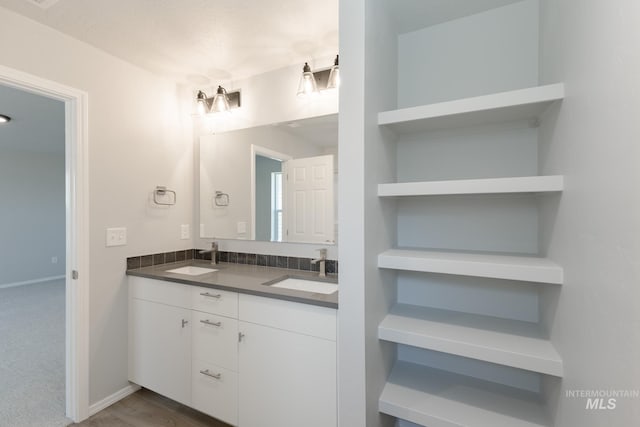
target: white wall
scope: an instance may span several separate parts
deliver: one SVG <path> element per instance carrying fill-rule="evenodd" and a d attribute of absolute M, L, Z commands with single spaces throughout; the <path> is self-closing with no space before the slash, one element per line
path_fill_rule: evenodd
<path fill-rule="evenodd" d="M 0 148 L 0 244 L 0 286 L 65 275 L 65 162 L 64 151 L 48 153 Z M 59 114 L 57 118 L 60 127 L 64 128 L 64 105 L 61 101 Z M 64 147 L 64 138 L 50 143 Z M 51 257 L 57 257 L 57 263 L 52 263 Z M 0 129 L 0 141 L 2 141 L 2 129 Z"/>
<path fill-rule="evenodd" d="M 0 59 L 2 65 L 86 91 L 89 97 L 90 290 L 90 402 L 94 403 L 127 386 L 127 290 L 125 272 L 125 257 L 192 247 L 192 240 L 179 240 L 180 224 L 191 223 L 193 208 L 193 162 L 190 93 L 183 94 L 173 82 L 164 80 L 52 29 L 0 8 L 0 39 L 19 41 L 5 44 Z M 178 192 L 178 204 L 169 208 L 158 208 L 150 202 L 152 190 L 158 185 L 165 185 Z M 128 246 L 105 248 L 105 228 L 124 225 L 128 230 Z"/>
<path fill-rule="evenodd" d="M 632 0 L 542 0 L 542 18 L 541 75 L 543 82 L 565 82 L 567 97 L 551 116 L 557 116 L 557 120 L 543 121 L 540 166 L 545 174 L 565 174 L 565 189 L 559 200 L 548 202 L 543 211 L 543 246 L 550 256 L 564 267 L 566 282 L 557 293 L 547 293 L 548 321 L 552 326 L 552 340 L 564 361 L 565 373 L 556 399 L 555 426 L 636 426 L 640 417 L 640 398 L 618 398 L 614 410 L 586 410 L 586 398 L 566 398 L 566 390 L 636 390 L 640 389 L 640 256 L 640 128 L 637 123 L 640 112 L 640 31 L 640 3 Z"/>

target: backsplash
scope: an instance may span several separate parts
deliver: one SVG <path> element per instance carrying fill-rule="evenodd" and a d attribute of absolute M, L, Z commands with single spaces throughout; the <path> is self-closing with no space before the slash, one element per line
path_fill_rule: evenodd
<path fill-rule="evenodd" d="M 237 252 L 218 251 L 217 262 L 264 266 L 293 269 L 307 271 L 319 271 L 319 263 L 311 264 L 312 258 L 304 258 Z M 195 259 L 200 260 L 211 260 L 211 253 L 200 254 L 201 249 L 189 249 L 178 251 L 145 255 L 127 258 L 127 270 Z M 338 260 L 326 260 L 326 274 L 338 274 Z"/>

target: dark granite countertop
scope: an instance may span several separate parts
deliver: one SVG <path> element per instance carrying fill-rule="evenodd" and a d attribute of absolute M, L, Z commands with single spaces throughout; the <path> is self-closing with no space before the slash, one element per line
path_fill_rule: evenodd
<path fill-rule="evenodd" d="M 285 276 L 337 283 L 337 276 L 331 275 L 326 278 L 319 278 L 317 272 L 312 272 L 242 264 L 223 263 L 213 266 L 208 261 L 190 260 L 189 261 L 158 265 L 149 267 L 127 270 L 127 275 L 160 280 L 237 292 L 333 308 L 338 308 L 338 291 L 331 294 L 324 294 L 280 288 L 265 285 Z M 199 267 L 219 269 L 219 271 L 193 276 L 166 272 L 169 270 L 190 265 Z"/>

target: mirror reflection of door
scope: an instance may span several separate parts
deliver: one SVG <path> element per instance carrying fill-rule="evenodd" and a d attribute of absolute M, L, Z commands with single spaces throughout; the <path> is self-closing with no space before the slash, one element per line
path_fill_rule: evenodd
<path fill-rule="evenodd" d="M 255 239 L 263 241 L 286 242 L 333 242 L 334 224 L 334 160 L 333 155 L 327 155 L 296 159 L 285 160 L 255 153 Z"/>
<path fill-rule="evenodd" d="M 286 175 L 284 185 L 285 207 L 284 221 L 286 225 L 285 236 L 285 242 L 320 242 L 325 243 L 334 241 L 334 160 L 333 155 L 318 156 L 285 161 L 283 170 Z"/>

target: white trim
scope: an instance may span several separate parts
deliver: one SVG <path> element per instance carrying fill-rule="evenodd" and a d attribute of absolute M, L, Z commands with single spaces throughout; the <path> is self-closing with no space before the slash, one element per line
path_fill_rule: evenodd
<path fill-rule="evenodd" d="M 33 284 L 63 279 L 65 278 L 65 275 L 61 275 L 59 276 L 54 276 L 41 278 L 18 282 L 9 283 L 0 285 L 0 289 L 10 288 L 15 287 Z"/>
<path fill-rule="evenodd" d="M 130 384 L 125 387 L 109 396 L 93 404 L 89 408 L 89 417 L 101 411 L 123 399 L 132 394 L 138 391 L 141 387 L 135 384 Z"/>
<path fill-rule="evenodd" d="M 282 162 L 293 159 L 292 156 L 269 149 L 255 144 L 251 144 L 251 157 L 250 161 L 251 167 L 250 195 L 251 217 L 251 235 L 250 239 L 255 241 L 256 237 L 255 230 L 256 226 L 255 199 L 256 194 L 255 181 L 256 177 L 255 166 L 256 168 L 255 161 L 256 155 L 260 155 L 264 157 L 268 157 Z"/>
<path fill-rule="evenodd" d="M 88 417 L 89 403 L 89 243 L 88 128 L 88 96 L 86 92 L 7 67 L 0 66 L 0 84 L 59 100 L 65 102 L 65 129 L 66 247 L 66 410 L 66 416 L 76 422 L 82 421 Z M 79 280 L 72 279 L 72 270 L 79 271 Z"/>

